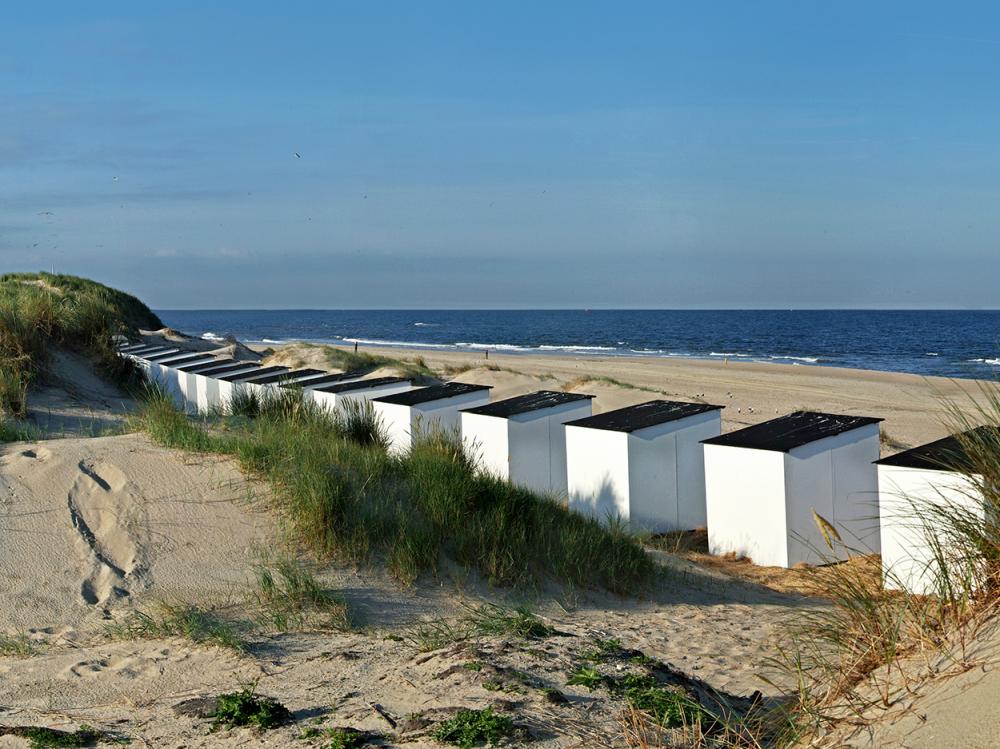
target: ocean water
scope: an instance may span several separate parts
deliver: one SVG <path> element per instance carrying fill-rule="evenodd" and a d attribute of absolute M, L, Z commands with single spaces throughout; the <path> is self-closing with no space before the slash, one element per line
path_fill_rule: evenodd
<path fill-rule="evenodd" d="M 166 325 L 193 335 L 219 339 L 230 335 L 247 342 L 279 343 L 297 340 L 371 346 L 406 346 L 418 349 L 485 350 L 515 354 L 568 354 L 606 356 L 685 357 L 847 367 L 963 378 L 993 378 L 1000 374 L 1000 311 L 736 310 L 310 310 L 162 310 L 157 312 Z"/>

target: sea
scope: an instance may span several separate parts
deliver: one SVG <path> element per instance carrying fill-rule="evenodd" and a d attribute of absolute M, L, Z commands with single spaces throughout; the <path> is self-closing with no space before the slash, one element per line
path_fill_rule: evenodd
<path fill-rule="evenodd" d="M 961 378 L 993 379 L 1000 374 L 1000 310 L 598 310 L 157 310 L 167 326 L 212 341 L 232 336 L 244 342 L 277 344 L 300 340 L 372 347 L 407 347 L 417 350 L 489 351 L 507 354 L 699 358 L 763 362 L 809 366 L 832 366 Z"/>

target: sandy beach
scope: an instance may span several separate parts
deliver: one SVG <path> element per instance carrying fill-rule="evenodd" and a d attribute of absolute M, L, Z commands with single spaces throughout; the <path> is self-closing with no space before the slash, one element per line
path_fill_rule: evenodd
<path fill-rule="evenodd" d="M 742 362 L 737 360 L 636 357 L 591 357 L 560 355 L 508 355 L 491 352 L 487 361 L 481 353 L 361 346 L 360 351 L 407 360 L 420 357 L 430 368 L 444 372 L 457 371 L 452 379 L 494 385 L 492 397 L 498 399 L 538 389 L 568 389 L 595 394 L 594 413 L 656 398 L 666 398 L 723 405 L 723 431 L 730 431 L 799 409 L 882 417 L 887 447 L 917 445 L 947 434 L 945 402 L 965 404 L 981 390 L 977 381 L 820 366 Z M 291 344 L 276 348 L 277 354 L 267 361 L 323 366 L 322 351 Z"/>
<path fill-rule="evenodd" d="M 51 387 L 44 395 L 55 438 L 0 446 L 0 595 L 10 604 L 0 609 L 0 635 L 25 646 L 0 655 L 0 724 L 70 727 L 86 723 L 129 736 L 140 745 L 160 747 L 289 746 L 308 719 L 324 726 L 344 725 L 393 737 L 387 745 L 437 746 L 418 722 L 402 723 L 405 716 L 420 715 L 426 721 L 460 707 L 494 706 L 514 713 L 534 747 L 622 746 L 621 705 L 606 694 L 567 684 L 584 651 L 609 638 L 734 697 L 780 695 L 764 677 L 783 618 L 822 603 L 782 584 L 784 571 L 755 577 L 652 550 L 671 572 L 650 594 L 632 600 L 586 590 L 494 590 L 470 574 L 461 572 L 403 587 L 379 569 L 321 560 L 316 574 L 325 586 L 343 595 L 355 621 L 354 632 L 254 631 L 244 655 L 173 638 L 122 639 L 110 626 L 137 612 L 152 612 L 163 603 L 197 605 L 240 621 L 250 618 L 254 567 L 274 553 L 298 554 L 285 540 L 280 512 L 271 507 L 267 488 L 243 476 L 234 462 L 159 448 L 121 421 L 130 403 L 105 391 Z M 724 431 L 800 408 L 884 417 L 886 453 L 944 434 L 942 399 L 967 398 L 977 383 L 828 368 L 714 361 L 553 356 L 489 356 L 379 348 L 368 352 L 409 361 L 419 358 L 443 378 L 492 385 L 494 400 L 543 388 L 593 393 L 595 413 L 659 397 L 724 404 Z M 486 636 L 423 653 L 409 638 L 422 621 L 460 618 L 470 605 L 527 603 L 562 636 L 533 643 Z M 184 700 L 231 690 L 249 682 L 288 705 L 298 723 L 259 735 L 244 729 L 210 733 L 207 721 L 178 707 Z M 328 368 L 323 348 L 293 345 L 257 353 L 268 362 Z M 81 410 L 119 426 L 120 435 L 72 436 L 72 414 Z M 569 702 L 554 709 L 543 690 L 558 689 Z M 177 346 L 208 349 L 205 343 L 174 336 Z M 0 735 L 0 747 L 23 747 L 23 739 Z M 399 724 L 391 728 L 376 704 Z M 368 376 L 394 372 L 390 364 Z"/>

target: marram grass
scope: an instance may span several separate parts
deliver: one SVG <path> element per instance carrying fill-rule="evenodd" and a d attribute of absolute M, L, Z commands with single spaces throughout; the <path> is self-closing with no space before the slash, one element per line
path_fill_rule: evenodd
<path fill-rule="evenodd" d="M 396 578 L 409 583 L 422 574 L 436 574 L 446 558 L 476 571 L 492 584 L 520 586 L 540 585 L 547 579 L 626 594 L 638 593 L 654 579 L 656 566 L 633 536 L 572 512 L 550 499 L 496 478 L 475 473 L 462 445 L 446 435 L 429 435 L 404 457 L 389 456 L 385 449 L 384 433 L 370 406 L 358 407 L 332 420 L 311 407 L 270 409 L 257 405 L 257 418 L 229 417 L 195 423 L 176 410 L 166 398 L 153 394 L 142 410 L 138 423 L 159 443 L 184 449 L 234 455 L 244 469 L 269 481 L 296 534 L 315 554 L 359 562 L 382 558 Z"/>
<path fill-rule="evenodd" d="M 43 274 L 9 274 L 0 276 L 0 417 L 22 418 L 26 415 L 30 386 L 43 374 L 53 349 L 61 348 L 73 350 L 91 358 L 98 372 L 110 380 L 123 385 L 134 384 L 137 380 L 136 369 L 131 362 L 118 356 L 114 346 L 114 336 L 131 334 L 138 326 L 161 327 L 159 319 L 136 298 L 94 282 L 74 277 Z"/>

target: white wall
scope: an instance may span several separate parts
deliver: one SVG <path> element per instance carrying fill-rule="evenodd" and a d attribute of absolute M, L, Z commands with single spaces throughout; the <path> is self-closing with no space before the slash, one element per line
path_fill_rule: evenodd
<path fill-rule="evenodd" d="M 683 426 L 683 431 L 677 432 L 676 445 L 677 477 L 677 500 L 678 504 L 676 529 L 687 530 L 707 527 L 704 450 L 700 441 L 721 435 L 721 410 L 713 410 L 681 420 L 677 423 Z"/>
<path fill-rule="evenodd" d="M 629 520 L 633 529 L 657 532 L 702 527 L 706 526 L 704 451 L 700 441 L 719 435 L 721 428 L 720 411 L 712 411 L 626 433 L 566 425 L 567 472 L 570 506 L 603 519 L 613 514 Z"/>
<path fill-rule="evenodd" d="M 335 393 L 331 393 L 308 389 L 304 389 L 304 397 L 309 398 L 320 406 L 330 415 L 336 414 L 348 401 L 365 401 L 380 397 L 410 390 L 413 385 L 409 382 L 390 383 L 374 387 Z"/>
<path fill-rule="evenodd" d="M 750 558 L 755 564 L 788 567 L 788 549 L 785 510 L 785 453 L 720 445 L 704 445 L 707 526 L 710 553 L 720 555 L 731 553 Z"/>
<path fill-rule="evenodd" d="M 879 464 L 878 471 L 882 564 L 885 587 L 892 589 L 904 589 L 916 594 L 927 595 L 938 592 L 941 571 L 935 557 L 935 546 L 958 551 L 960 546 L 951 541 L 947 529 L 939 527 L 940 519 L 933 512 L 934 506 L 953 508 L 967 517 L 985 520 L 983 500 L 967 477 L 959 473 Z M 959 560 L 955 559 L 950 566 L 949 574 L 966 575 Z M 920 514 L 927 516 L 921 521 Z"/>
<path fill-rule="evenodd" d="M 566 426 L 567 484 L 568 502 L 571 509 L 604 521 L 610 517 L 630 518 L 628 433 L 574 426 Z"/>
<path fill-rule="evenodd" d="M 461 433 L 461 409 L 477 407 L 489 403 L 489 390 L 480 390 L 461 394 L 454 397 L 425 402 L 411 406 L 400 404 L 373 402 L 374 409 L 382 420 L 390 439 L 390 452 L 402 453 L 411 449 L 415 437 L 432 430 L 454 431 L 457 435 Z"/>
<path fill-rule="evenodd" d="M 399 454 L 407 452 L 412 444 L 411 434 L 412 426 L 412 410 L 410 406 L 403 404 L 383 403 L 372 401 L 373 408 L 384 428 L 389 439 L 389 451 Z"/>
<path fill-rule="evenodd" d="M 224 382 L 214 377 L 199 374 L 195 376 L 196 381 L 197 409 L 199 413 L 207 413 L 216 408 L 222 407 L 228 400 L 230 388 L 228 386 L 232 383 Z M 247 362 L 246 367 L 226 372 L 223 376 L 251 371 L 260 366 L 252 362 Z"/>
<path fill-rule="evenodd" d="M 480 470 L 503 479 L 510 479 L 510 462 L 507 419 L 499 417 L 463 412 L 461 416 L 462 439 L 468 452 L 475 457 Z"/>
<path fill-rule="evenodd" d="M 677 455 L 678 437 L 677 422 L 669 422 L 631 433 L 628 440 L 629 452 L 630 515 L 632 527 L 639 531 L 661 532 L 678 529 L 678 489 L 680 468 Z"/>
<path fill-rule="evenodd" d="M 798 447 L 786 454 L 786 512 L 789 531 L 789 566 L 799 563 L 819 563 L 834 558 L 844 559 L 852 552 L 877 553 L 879 549 L 877 471 L 873 464 L 879 457 L 879 429 L 877 423 Z M 831 550 L 827 545 L 815 521 L 813 510 L 832 524 L 844 541 Z"/>
<path fill-rule="evenodd" d="M 585 399 L 508 417 L 509 477 L 513 482 L 535 491 L 565 496 L 567 489 L 566 446 L 564 423 L 589 416 L 592 412 L 591 399 Z"/>

